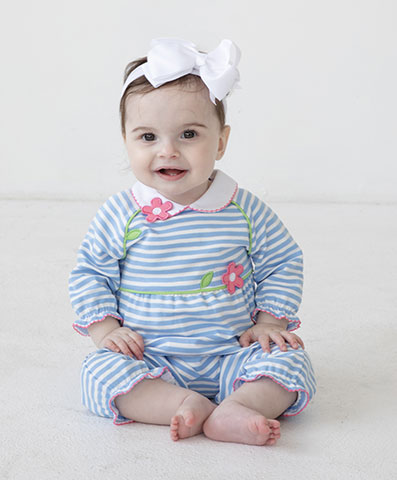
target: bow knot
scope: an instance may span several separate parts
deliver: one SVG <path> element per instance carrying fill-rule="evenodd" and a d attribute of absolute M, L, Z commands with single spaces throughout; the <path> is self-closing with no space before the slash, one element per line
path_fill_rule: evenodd
<path fill-rule="evenodd" d="M 122 96 L 131 82 L 143 75 L 156 88 L 163 84 L 189 74 L 199 75 L 209 90 L 211 101 L 215 104 L 215 98 L 222 101 L 237 83 L 239 79 L 239 73 L 237 67 L 241 54 L 239 48 L 231 41 L 224 38 L 217 48 L 207 54 L 198 51 L 193 43 L 179 39 L 169 38 L 152 39 L 150 51 L 147 56 L 147 62 L 133 70 L 124 84 Z"/>
<path fill-rule="evenodd" d="M 198 52 L 196 56 L 196 61 L 195 63 L 197 67 L 200 67 L 205 65 L 207 57 L 207 55 L 203 53 Z"/>

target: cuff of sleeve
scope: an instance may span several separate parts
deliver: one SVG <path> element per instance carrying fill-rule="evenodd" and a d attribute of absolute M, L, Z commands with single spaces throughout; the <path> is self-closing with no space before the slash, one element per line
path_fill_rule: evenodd
<path fill-rule="evenodd" d="M 80 319 L 73 323 L 73 327 L 76 332 L 83 336 L 89 336 L 88 327 L 95 323 L 102 322 L 108 315 L 120 321 L 120 325 L 122 326 L 124 321 L 122 317 L 119 314 L 111 312 L 107 313 L 102 313 L 95 316 L 90 317 L 86 319 Z"/>
<path fill-rule="evenodd" d="M 297 330 L 301 325 L 301 321 L 297 316 L 289 314 L 282 310 L 273 306 L 267 305 L 269 306 L 259 307 L 255 308 L 251 316 L 251 320 L 256 324 L 256 316 L 257 312 L 261 311 L 269 314 L 278 320 L 283 319 L 288 319 L 287 331 L 292 331 Z"/>

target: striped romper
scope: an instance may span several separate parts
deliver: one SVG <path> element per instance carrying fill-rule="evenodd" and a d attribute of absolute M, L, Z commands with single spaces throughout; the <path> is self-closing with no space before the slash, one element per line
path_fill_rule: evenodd
<path fill-rule="evenodd" d="M 140 380 L 160 377 L 165 381 L 196 391 L 219 403 L 245 382 L 268 376 L 286 389 L 299 393 L 296 401 L 283 415 L 295 415 L 302 411 L 315 393 L 315 380 L 310 360 L 305 350 L 288 348 L 284 353 L 273 343 L 270 354 L 264 352 L 257 341 L 244 349 L 238 341 L 243 332 L 252 326 L 258 311 L 265 311 L 277 318 L 288 318 L 288 330 L 295 330 L 301 324 L 296 315 L 301 300 L 302 286 L 302 252 L 274 212 L 254 195 L 238 187 L 235 181 L 221 171 L 215 170 L 211 178 L 211 185 L 205 194 L 189 206 L 179 205 L 168 200 L 155 190 L 137 181 L 132 188 L 114 195 L 99 209 L 79 250 L 78 261 L 70 276 L 69 287 L 72 304 L 78 318 L 73 327 L 83 335 L 88 335 L 87 327 L 109 315 L 143 336 L 145 349 L 143 361 L 103 348 L 88 355 L 83 364 L 81 378 L 83 404 L 97 415 L 113 418 L 113 423 L 118 425 L 132 422 L 120 414 L 115 403 L 116 397 L 129 392 Z"/>

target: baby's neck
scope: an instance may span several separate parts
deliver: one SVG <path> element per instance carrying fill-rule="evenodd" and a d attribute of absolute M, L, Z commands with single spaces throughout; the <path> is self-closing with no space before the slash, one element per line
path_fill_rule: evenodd
<path fill-rule="evenodd" d="M 212 179 L 208 179 L 206 183 L 199 186 L 193 191 L 186 192 L 185 194 L 177 195 L 169 194 L 168 192 L 164 192 L 159 191 L 163 196 L 172 202 L 176 203 L 183 206 L 187 206 L 192 204 L 196 202 L 200 198 L 204 195 L 209 188 L 212 182 Z"/>

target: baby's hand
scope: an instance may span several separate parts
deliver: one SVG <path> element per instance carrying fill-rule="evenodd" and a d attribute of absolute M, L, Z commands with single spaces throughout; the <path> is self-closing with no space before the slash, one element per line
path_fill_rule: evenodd
<path fill-rule="evenodd" d="M 143 360 L 144 343 L 141 335 L 127 327 L 119 327 L 106 334 L 99 343 L 99 348 L 107 348 L 117 353 L 122 353 L 129 356 L 135 356 L 139 360 Z"/>
<path fill-rule="evenodd" d="M 281 351 L 286 351 L 287 349 L 286 341 L 296 350 L 300 346 L 304 349 L 304 344 L 301 338 L 295 334 L 289 332 L 280 326 L 276 324 L 257 323 L 257 324 L 250 328 L 241 335 L 239 342 L 242 347 L 247 347 L 252 343 L 258 341 L 262 347 L 263 351 L 270 353 L 270 340 L 277 344 Z"/>

